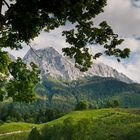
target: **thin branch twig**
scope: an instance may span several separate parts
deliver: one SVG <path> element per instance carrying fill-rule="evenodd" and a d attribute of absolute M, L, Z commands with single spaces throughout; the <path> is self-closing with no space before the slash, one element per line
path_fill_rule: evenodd
<path fill-rule="evenodd" d="M 42 57 L 38 55 L 35 51 L 30 44 L 28 44 L 31 49 L 37 57 L 41 58 Z"/>
<path fill-rule="evenodd" d="M 9 4 L 5 1 L 7 0 L 3 0 L 3 1 L 6 5 L 9 9 L 10 8 Z"/>
<path fill-rule="evenodd" d="M 0 0 L 0 15 L 2 11 L 2 6 L 3 0 Z"/>

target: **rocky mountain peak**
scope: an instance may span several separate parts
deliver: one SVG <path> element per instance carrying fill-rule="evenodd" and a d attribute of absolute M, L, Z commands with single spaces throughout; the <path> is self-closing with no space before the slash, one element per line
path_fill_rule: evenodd
<path fill-rule="evenodd" d="M 41 71 L 41 75 L 44 76 L 47 74 L 55 78 L 61 78 L 64 80 L 75 80 L 81 77 L 88 76 L 95 76 L 108 77 L 112 77 L 121 81 L 128 83 L 132 83 L 133 81 L 126 76 L 118 72 L 114 69 L 113 68 L 102 63 L 96 63 L 86 72 L 80 72 L 79 69 L 75 68 L 73 63 L 67 58 L 64 57 L 57 51 L 52 47 L 49 47 L 44 49 L 34 50 L 30 49 L 27 53 L 23 59 L 26 64 L 29 65 L 31 61 L 32 62 L 36 63 L 39 67 Z"/>

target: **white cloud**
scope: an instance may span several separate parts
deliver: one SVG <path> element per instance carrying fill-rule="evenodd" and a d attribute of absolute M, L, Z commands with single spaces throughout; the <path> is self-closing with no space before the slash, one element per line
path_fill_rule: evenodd
<path fill-rule="evenodd" d="M 103 20 L 107 20 L 110 25 L 111 25 L 115 32 L 120 34 L 121 35 L 126 37 L 134 35 L 140 35 L 140 29 L 139 31 L 140 25 L 140 8 L 136 8 L 132 6 L 131 0 L 108 0 L 108 4 L 105 8 L 105 12 L 101 14 L 97 17 L 97 21 L 96 22 L 102 21 Z"/>
<path fill-rule="evenodd" d="M 16 49 L 12 50 L 9 48 L 3 49 L 4 51 L 8 51 L 8 52 L 16 57 L 20 57 L 23 58 L 29 49 L 29 48 L 30 47 L 25 44 L 23 44 L 23 49 L 17 50 Z"/>
<path fill-rule="evenodd" d="M 65 38 L 61 36 L 63 35 L 61 35 L 62 33 L 62 27 L 57 29 L 56 29 L 53 31 L 52 31 L 49 33 L 42 32 L 40 36 L 34 39 L 34 42 L 33 40 L 32 44 L 36 49 L 49 47 L 51 46 L 55 48 L 60 52 L 62 51 L 60 50 L 64 47 L 68 47 L 69 45 L 65 42 Z"/>

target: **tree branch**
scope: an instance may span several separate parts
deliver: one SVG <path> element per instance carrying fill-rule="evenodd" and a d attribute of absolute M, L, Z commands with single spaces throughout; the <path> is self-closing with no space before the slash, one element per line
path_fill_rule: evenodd
<path fill-rule="evenodd" d="M 28 44 L 31 49 L 37 57 L 41 58 L 35 51 L 30 44 Z"/>
<path fill-rule="evenodd" d="M 0 0 L 0 14 L 1 16 L 2 8 L 3 0 Z"/>
<path fill-rule="evenodd" d="M 10 14 L 13 12 L 16 5 L 17 4 L 11 4 L 11 6 L 8 5 L 9 7 L 7 11 L 5 13 L 4 18 L 5 23 L 6 22 Z"/>
<path fill-rule="evenodd" d="M 9 4 L 5 1 L 7 0 L 3 0 L 3 1 L 6 5 L 9 9 L 10 8 Z"/>
<path fill-rule="evenodd" d="M 2 28 L 2 27 L 3 23 L 2 25 L 3 19 L 2 10 L 3 0 L 0 0 L 0 32 Z"/>

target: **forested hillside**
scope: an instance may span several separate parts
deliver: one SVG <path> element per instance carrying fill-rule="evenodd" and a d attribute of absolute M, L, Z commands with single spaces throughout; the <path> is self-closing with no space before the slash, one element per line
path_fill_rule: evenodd
<path fill-rule="evenodd" d="M 119 100 L 121 106 L 124 107 L 140 107 L 140 101 L 139 103 L 140 97 L 140 88 L 139 84 L 128 84 L 117 80 L 113 78 L 97 77 L 97 76 L 92 77 L 88 76 L 71 82 L 64 82 L 60 80 L 55 80 L 51 78 L 50 77 L 43 80 L 42 84 L 38 85 L 37 89 L 36 89 L 39 95 L 42 96 L 46 96 L 47 94 L 48 103 L 53 106 L 58 102 L 61 101 L 61 104 L 66 102 L 68 105 L 70 101 L 73 105 L 74 104 L 82 100 L 86 100 L 91 102 L 95 105 L 99 105 L 97 106 L 102 107 L 104 103 L 108 100 L 112 100 L 114 99 Z"/>
<path fill-rule="evenodd" d="M 138 84 L 129 84 L 119 81 L 116 80 L 112 78 L 94 77 L 87 77 L 68 83 L 70 82 L 64 82 L 62 79 L 56 80 L 49 76 L 46 77 L 48 78 L 44 78 L 42 82 L 36 87 L 36 92 L 37 92 L 35 101 L 31 103 L 23 103 L 11 102 L 10 100 L 0 103 L 0 120 L 5 122 L 6 121 L 23 121 L 33 123 L 42 123 L 50 121 L 60 117 L 69 112 L 75 109 L 76 105 L 81 101 L 86 101 L 90 103 L 91 107 L 96 109 L 103 108 L 107 108 L 106 104 L 109 102 L 114 102 L 112 101 L 117 100 L 119 102 L 119 106 L 125 108 L 123 107 L 136 108 L 140 108 L 140 85 Z"/>

